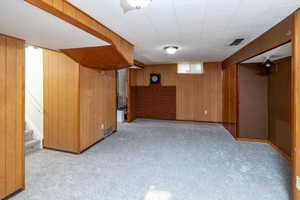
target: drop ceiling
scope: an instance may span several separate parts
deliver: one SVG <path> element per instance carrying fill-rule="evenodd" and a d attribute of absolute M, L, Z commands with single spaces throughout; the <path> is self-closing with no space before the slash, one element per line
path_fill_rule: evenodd
<path fill-rule="evenodd" d="M 278 60 L 284 58 L 291 56 L 292 50 L 291 42 L 281 46 L 264 53 L 248 60 L 242 63 L 260 63 L 264 62 L 268 59 L 270 59 L 272 61 Z"/>
<path fill-rule="evenodd" d="M 0 33 L 3 34 L 16 37 L 25 40 L 29 44 L 51 49 L 57 50 L 61 49 L 74 48 L 86 47 L 93 46 L 101 46 L 108 45 L 107 43 L 72 25 L 58 18 L 27 3 L 23 0 L 1 0 L 0 7 Z"/>
<path fill-rule="evenodd" d="M 226 58 L 288 16 L 300 6 L 300 0 L 153 0 L 149 7 L 139 10 L 134 10 L 124 14 L 120 4 L 120 0 L 67 0 L 128 40 L 135 45 L 135 56 L 137 60 L 150 64 L 163 63 L 172 63 L 180 61 L 222 61 Z M 163 47 L 169 45 L 177 45 L 181 48 L 176 55 L 171 56 L 165 54 Z M 230 47 L 229 45 L 235 38 L 245 38 L 242 44 L 236 47 Z"/>

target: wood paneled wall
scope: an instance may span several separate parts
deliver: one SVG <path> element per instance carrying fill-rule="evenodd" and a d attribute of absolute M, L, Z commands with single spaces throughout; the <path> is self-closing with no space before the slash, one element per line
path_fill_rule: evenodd
<path fill-rule="evenodd" d="M 166 86 L 154 85 L 152 86 L 135 86 L 136 94 L 136 117 L 141 118 L 159 119 L 164 120 L 176 120 L 176 86 Z"/>
<path fill-rule="evenodd" d="M 242 138 L 258 139 L 267 140 L 268 138 L 268 121 L 269 117 L 268 112 L 268 76 L 264 76 L 258 75 L 261 69 L 261 64 L 252 63 L 250 64 L 241 64 L 237 67 L 239 67 L 239 126 L 239 137 Z"/>
<path fill-rule="evenodd" d="M 80 65 L 65 55 L 61 53 L 49 50 L 43 50 L 44 74 L 44 146 L 48 148 L 58 149 L 71 152 L 78 152 L 79 144 L 79 69 Z"/>
<path fill-rule="evenodd" d="M 47 148 L 76 153 L 80 153 L 103 138 L 105 129 L 110 128 L 114 131 L 117 129 L 116 114 L 117 105 L 116 104 L 116 71 L 102 71 L 81 66 L 77 63 L 62 53 L 49 50 L 44 50 L 44 146 Z"/>
<path fill-rule="evenodd" d="M 297 189 L 296 180 L 300 178 L 300 8 L 294 13 L 293 27 L 293 31 L 292 45 L 293 47 L 292 52 L 292 136 L 293 142 L 292 149 L 293 171 L 292 185 L 293 185 L 292 192 L 293 190 L 293 200 L 300 200 L 300 190 L 299 185 Z"/>
<path fill-rule="evenodd" d="M 205 63 L 204 66 L 205 73 L 200 75 L 187 75 L 177 74 L 177 64 L 144 66 L 146 67 L 142 70 L 131 71 L 132 75 L 130 82 L 130 86 L 149 86 L 150 82 L 150 73 L 161 73 L 161 82 L 162 86 L 176 86 L 176 120 L 183 120 L 202 121 L 211 122 L 222 122 L 222 68 L 221 63 Z M 129 106 L 129 112 L 132 110 Z"/>
<path fill-rule="evenodd" d="M 24 76 L 25 59 L 24 50 L 24 41 L 0 35 L 0 199 L 1 199 L 25 187 L 24 178 L 24 129 L 25 131 L 24 125 L 25 121 L 24 116 L 24 87 L 25 83 Z"/>
<path fill-rule="evenodd" d="M 128 95 L 128 108 L 127 117 L 127 121 L 130 122 L 134 121 L 136 118 L 136 87 L 131 85 L 135 85 L 136 77 L 136 75 L 135 70 L 129 69 L 128 74 L 128 89 L 127 87 Z"/>
<path fill-rule="evenodd" d="M 117 127 L 116 111 L 117 107 L 116 102 L 116 75 L 115 71 L 101 71 L 89 68 L 84 67 L 80 67 L 80 139 L 80 150 L 82 151 L 92 145 L 96 142 L 100 140 L 104 137 L 104 130 L 111 127 L 113 131 L 116 131 Z"/>
<path fill-rule="evenodd" d="M 291 133 L 291 57 L 286 58 L 275 61 L 275 65 L 276 69 L 273 73 L 270 74 L 269 79 L 269 138 L 272 143 L 278 147 L 289 156 L 291 155 L 292 144 Z"/>
<path fill-rule="evenodd" d="M 223 72 L 224 77 L 223 78 L 223 120 L 225 128 L 235 137 L 237 137 L 238 136 L 237 123 L 238 101 L 237 99 L 238 95 L 238 82 L 237 77 L 238 79 L 237 73 L 238 75 L 238 69 L 236 64 L 234 64 L 224 69 Z"/>

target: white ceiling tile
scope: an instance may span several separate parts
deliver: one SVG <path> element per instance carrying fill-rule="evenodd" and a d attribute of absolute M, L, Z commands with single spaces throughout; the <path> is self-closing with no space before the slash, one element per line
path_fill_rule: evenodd
<path fill-rule="evenodd" d="M 81 47 L 98 46 L 108 45 L 107 43 L 58 18 L 43 11 L 27 3 L 23 0 L 1 0 L 0 13 L 0 33 L 16 37 L 25 40 L 27 43 L 55 50 L 69 48 L 77 48 Z"/>
<path fill-rule="evenodd" d="M 146 63 L 163 63 L 192 60 L 217 61 L 223 60 L 279 22 L 292 13 L 296 8 L 300 7 L 300 0 L 153 0 L 149 7 L 139 10 L 131 11 L 125 14 L 120 7 L 120 0 L 69 0 L 69 1 L 118 33 L 130 41 L 136 46 L 135 53 L 136 58 Z M 180 49 L 175 56 L 167 56 L 164 51 L 163 46 L 172 44 L 179 45 Z M 242 37 L 246 39 L 239 47 L 229 47 L 229 44 L 238 37 Z"/>

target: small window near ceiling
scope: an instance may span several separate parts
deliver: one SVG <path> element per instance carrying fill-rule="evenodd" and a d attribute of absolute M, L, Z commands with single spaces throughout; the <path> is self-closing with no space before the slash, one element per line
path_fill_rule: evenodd
<path fill-rule="evenodd" d="M 177 73 L 180 74 L 203 74 L 204 72 L 203 62 L 200 62 L 196 63 L 178 63 L 177 68 Z"/>

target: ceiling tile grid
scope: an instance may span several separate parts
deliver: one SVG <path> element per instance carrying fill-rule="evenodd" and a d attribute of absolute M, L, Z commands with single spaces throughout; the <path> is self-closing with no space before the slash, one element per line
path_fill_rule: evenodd
<path fill-rule="evenodd" d="M 149 6 L 143 9 L 130 11 L 125 14 L 120 5 L 120 0 L 67 0 L 115 31 L 131 42 L 135 45 L 135 58 L 148 64 L 165 63 L 173 63 L 181 61 L 195 61 L 199 60 L 208 61 L 222 61 L 229 56 L 282 20 L 289 15 L 300 6 L 300 0 L 192 0 L 153 0 Z M 164 52 L 163 47 L 169 45 L 178 45 L 180 48 L 177 54 L 170 56 Z M 241 37 L 246 39 L 240 46 L 234 47 L 228 45 L 235 39 Z"/>
<path fill-rule="evenodd" d="M 99 46 L 108 45 L 107 43 L 74 26 L 27 3 L 23 0 L 1 0 L 0 11 L 0 33 L 19 38 L 24 40 L 29 44 L 56 50 L 60 49 L 69 48 L 76 48 L 92 46 Z"/>

